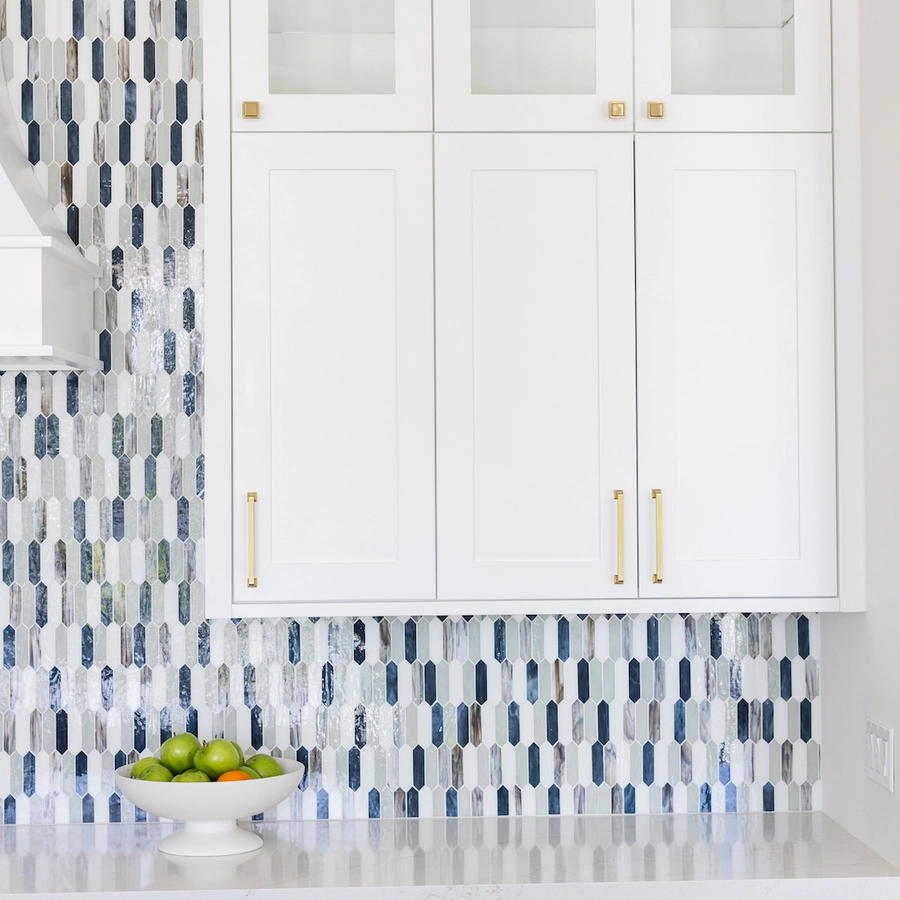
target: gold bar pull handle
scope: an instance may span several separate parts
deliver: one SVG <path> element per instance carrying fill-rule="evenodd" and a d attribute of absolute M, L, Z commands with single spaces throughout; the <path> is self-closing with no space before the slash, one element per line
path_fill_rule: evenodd
<path fill-rule="evenodd" d="M 248 580 L 247 584 L 248 588 L 255 588 L 259 585 L 255 575 L 255 507 L 257 500 L 257 492 L 248 492 L 247 496 L 248 506 Z"/>
<path fill-rule="evenodd" d="M 620 490 L 614 490 L 614 499 L 617 504 L 617 570 L 614 576 L 614 584 L 619 585 L 624 584 L 624 491 Z"/>
<path fill-rule="evenodd" d="M 662 507 L 662 489 L 652 489 L 652 497 L 656 503 L 656 571 L 653 575 L 653 584 L 661 584 L 663 580 L 663 546 Z"/>

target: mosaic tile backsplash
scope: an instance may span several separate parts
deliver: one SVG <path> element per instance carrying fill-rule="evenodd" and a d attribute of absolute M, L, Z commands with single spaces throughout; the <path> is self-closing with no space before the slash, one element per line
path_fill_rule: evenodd
<path fill-rule="evenodd" d="M 104 271 L 94 311 L 106 373 L 3 373 L 0 377 L 0 568 L 9 603 L 0 603 L 3 660 L 0 669 L 0 798 L 5 823 L 134 821 L 145 817 L 116 793 L 112 771 L 184 728 L 302 759 L 309 769 L 299 791 L 268 817 L 403 817 L 819 808 L 818 619 L 792 615 L 564 617 L 204 620 L 202 576 L 203 451 L 202 48 L 199 0 L 0 0 L 0 60 L 21 120 L 22 143 L 71 237 Z"/>

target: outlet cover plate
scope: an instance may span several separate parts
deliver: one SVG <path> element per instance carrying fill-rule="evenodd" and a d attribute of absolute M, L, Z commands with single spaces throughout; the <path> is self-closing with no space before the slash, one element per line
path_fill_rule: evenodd
<path fill-rule="evenodd" d="M 867 720 L 867 745 L 866 756 L 868 777 L 893 793 L 894 789 L 893 730 Z"/>

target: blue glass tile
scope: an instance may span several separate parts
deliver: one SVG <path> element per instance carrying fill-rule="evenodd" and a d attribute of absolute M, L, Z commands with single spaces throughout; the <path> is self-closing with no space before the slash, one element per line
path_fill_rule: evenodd
<path fill-rule="evenodd" d="M 99 199 L 102 206 L 107 207 L 112 203 L 112 168 L 108 163 L 104 163 L 100 166 L 99 173 Z"/>
<path fill-rule="evenodd" d="M 208 666 L 210 661 L 210 635 L 209 624 L 203 621 L 198 628 L 198 661 L 201 666 Z M 298 651 L 298 662 L 299 660 L 299 649 Z"/>
<path fill-rule="evenodd" d="M 546 718 L 547 740 L 554 745 L 558 740 L 558 706 L 554 701 L 550 701 L 546 707 Z"/>
<path fill-rule="evenodd" d="M 135 0 L 124 0 L 124 25 L 125 37 L 129 40 L 134 40 L 136 33 L 136 25 Z"/>
<path fill-rule="evenodd" d="M 775 811 L 775 793 L 774 786 L 770 783 L 766 783 L 763 788 L 763 811 L 767 812 L 771 812 Z"/>
<path fill-rule="evenodd" d="M 299 790 L 304 791 L 307 789 L 308 785 L 309 764 L 308 758 L 309 754 L 307 748 L 301 746 L 296 752 L 296 760 L 304 765 L 304 774 L 299 785 Z"/>
<path fill-rule="evenodd" d="M 354 716 L 354 742 L 357 748 L 361 748 L 365 746 L 367 741 L 367 731 L 366 708 L 363 704 L 359 704 L 356 708 Z"/>
<path fill-rule="evenodd" d="M 506 657 L 506 623 L 504 619 L 499 618 L 494 621 L 493 627 L 494 631 L 494 657 L 498 662 L 502 662 Z"/>
<path fill-rule="evenodd" d="M 484 660 L 480 660 L 476 663 L 475 670 L 475 698 L 477 703 L 482 704 L 486 703 L 488 699 L 488 688 L 487 667 Z"/>
<path fill-rule="evenodd" d="M 185 719 L 185 730 L 195 736 L 199 736 L 198 728 L 199 718 L 197 708 L 189 707 Z"/>
<path fill-rule="evenodd" d="M 418 790 L 415 788 L 411 788 L 406 792 L 407 814 L 407 818 L 418 818 L 419 814 L 419 799 Z"/>
<path fill-rule="evenodd" d="M 737 703 L 737 735 L 738 741 L 745 742 L 749 740 L 749 705 L 746 700 L 742 699 Z"/>
<path fill-rule="evenodd" d="M 703 783 L 700 788 L 700 812 L 712 812 L 712 798 L 710 785 L 707 783 Z"/>
<path fill-rule="evenodd" d="M 112 793 L 109 798 L 109 819 L 110 823 L 121 823 L 121 799 L 119 793 Z"/>
<path fill-rule="evenodd" d="M 48 593 L 46 584 L 41 583 L 36 586 L 35 593 L 35 620 L 38 627 L 42 628 L 48 623 Z"/>
<path fill-rule="evenodd" d="M 780 667 L 780 695 L 783 700 L 789 700 L 793 694 L 792 685 L 792 671 L 791 660 L 786 657 L 781 660 Z"/>
<path fill-rule="evenodd" d="M 413 750 L 413 785 L 417 788 L 421 789 L 425 783 L 425 754 L 424 749 L 421 745 L 416 745 Z"/>
<path fill-rule="evenodd" d="M 82 628 L 81 652 L 82 660 L 82 665 L 85 669 L 92 667 L 94 659 L 94 632 L 91 626 L 86 624 Z"/>
<path fill-rule="evenodd" d="M 72 29 L 73 37 L 77 40 L 81 40 L 84 36 L 84 0 L 73 0 L 72 7 Z"/>
<path fill-rule="evenodd" d="M 90 541 L 85 540 L 81 542 L 80 553 L 80 573 L 82 582 L 88 584 L 93 580 L 93 547 Z"/>
<path fill-rule="evenodd" d="M 75 540 L 80 542 L 84 540 L 85 536 L 86 520 L 86 507 L 84 499 L 80 497 L 73 503 L 73 514 L 74 536 Z"/>
<path fill-rule="evenodd" d="M 162 206 L 163 201 L 163 191 L 164 185 L 162 165 L 154 164 L 151 168 L 150 193 L 151 203 L 156 207 Z"/>
<path fill-rule="evenodd" d="M 170 159 L 173 164 L 178 165 L 183 161 L 182 154 L 182 128 L 181 124 L 177 122 L 173 122 L 170 127 Z"/>
<path fill-rule="evenodd" d="M 5 541 L 2 548 L 3 558 L 3 580 L 5 584 L 10 585 L 13 583 L 15 576 L 15 552 L 14 545 L 9 541 Z"/>
<path fill-rule="evenodd" d="M 431 705 L 436 702 L 436 668 L 434 662 L 428 661 L 424 667 L 424 697 L 427 704 Z"/>
<path fill-rule="evenodd" d="M 56 714 L 56 741 L 55 745 L 58 753 L 65 753 L 68 749 L 68 715 L 66 711 L 61 709 Z"/>
<path fill-rule="evenodd" d="M 636 702 L 640 699 L 641 693 L 640 662 L 635 659 L 631 659 L 628 664 L 629 686 L 628 694 L 629 698 L 632 702 Z"/>
<path fill-rule="evenodd" d="M 194 246 L 196 235 L 196 211 L 190 204 L 184 207 L 183 222 L 183 242 L 185 247 L 189 249 Z"/>
<path fill-rule="evenodd" d="M 501 786 L 498 790 L 497 795 L 497 811 L 499 816 L 509 816 L 509 794 L 508 790 L 505 786 Z"/>
<path fill-rule="evenodd" d="M 175 35 L 179 40 L 183 40 L 187 37 L 188 25 L 188 19 L 187 0 L 175 0 Z"/>
<path fill-rule="evenodd" d="M 60 118 L 63 122 L 72 123 L 73 103 L 73 88 L 72 83 L 68 80 L 63 80 L 60 84 Z M 74 162 L 70 158 L 69 162 Z"/>
<path fill-rule="evenodd" d="M 657 617 L 652 615 L 648 618 L 646 627 L 647 637 L 647 654 L 649 659 L 654 660 L 658 658 L 659 654 L 659 625 Z"/>
<path fill-rule="evenodd" d="M 722 654 L 722 647 L 721 624 L 720 620 L 718 616 L 714 616 L 710 618 L 710 656 L 714 659 L 720 658 Z"/>
<path fill-rule="evenodd" d="M 134 810 L 135 823 L 146 823 L 147 819 L 147 815 L 145 811 L 139 807 L 135 807 Z"/>
<path fill-rule="evenodd" d="M 144 474 L 145 496 L 149 499 L 153 499 L 157 494 L 156 471 L 156 461 L 151 455 L 144 460 Z"/>
<path fill-rule="evenodd" d="M 33 165 L 37 165 L 41 159 L 41 132 L 40 125 L 35 121 L 31 121 L 28 125 L 28 156 L 29 162 Z"/>
<path fill-rule="evenodd" d="M 70 372 L 66 377 L 66 410 L 68 415 L 73 416 L 78 413 L 79 409 L 78 390 L 78 374 L 75 372 Z"/>
<path fill-rule="evenodd" d="M 301 654 L 300 626 L 297 621 L 292 621 L 288 626 L 287 638 L 288 640 L 288 659 L 291 665 L 296 665 L 300 662 Z"/>
<path fill-rule="evenodd" d="M 329 819 L 329 799 L 327 791 L 321 788 L 317 793 L 317 819 Z"/>
<path fill-rule="evenodd" d="M 243 701 L 245 706 L 250 707 L 256 705 L 256 668 L 251 664 L 246 664 L 243 669 L 243 684 L 244 692 Z"/>
<path fill-rule="evenodd" d="M 798 642 L 798 655 L 803 659 L 807 659 L 810 655 L 810 644 L 809 619 L 804 615 L 800 615 L 797 620 Z"/>
<path fill-rule="evenodd" d="M 398 700 L 398 671 L 396 663 L 392 661 L 386 665 L 386 700 L 389 705 L 393 706 L 397 704 Z"/>
<path fill-rule="evenodd" d="M 183 326 L 187 332 L 195 329 L 195 295 L 193 290 L 189 288 L 183 292 L 182 305 L 182 316 Z"/>
<path fill-rule="evenodd" d="M 143 710 L 139 709 L 134 711 L 134 748 L 140 753 L 146 749 L 146 717 Z"/>
<path fill-rule="evenodd" d="M 800 708 L 800 739 L 805 742 L 809 742 L 812 738 L 812 711 L 810 699 L 805 698 L 801 701 Z"/>
<path fill-rule="evenodd" d="M 175 90 L 175 103 L 176 121 L 182 124 L 186 123 L 188 116 L 188 87 L 185 81 L 181 80 L 176 83 Z"/>
<path fill-rule="evenodd" d="M 11 794 L 4 799 L 4 825 L 16 825 L 16 800 Z"/>
<path fill-rule="evenodd" d="M 52 666 L 48 675 L 48 703 L 51 711 L 56 712 L 60 710 L 61 706 L 61 671 L 57 666 Z"/>
<path fill-rule="evenodd" d="M 251 708 L 251 716 L 250 720 L 251 728 L 251 746 L 256 750 L 260 750 L 263 745 L 263 716 L 261 707 L 256 705 Z"/>
<path fill-rule="evenodd" d="M 139 623 L 133 628 L 133 638 L 134 642 L 133 657 L 134 665 L 140 668 L 144 666 L 146 661 L 145 644 L 145 628 L 143 624 Z"/>
<path fill-rule="evenodd" d="M 191 706 L 191 672 L 190 667 L 186 665 L 182 665 L 179 669 L 179 704 L 184 710 Z"/>
<path fill-rule="evenodd" d="M 453 786 L 447 789 L 445 807 L 445 813 L 448 818 L 453 818 L 458 817 L 458 795 L 456 790 Z"/>
<path fill-rule="evenodd" d="M 729 751 L 726 744 L 719 745 L 718 754 L 719 780 L 722 785 L 726 784 L 731 780 L 730 777 L 731 772 L 730 767 Z"/>
<path fill-rule="evenodd" d="M 42 459 L 46 454 L 46 419 L 42 416 L 37 416 L 34 422 L 34 454 L 38 459 Z"/>
<path fill-rule="evenodd" d="M 329 661 L 324 664 L 322 668 L 321 683 L 321 696 L 323 705 L 330 707 L 334 700 L 334 671 L 333 664 Z"/>
<path fill-rule="evenodd" d="M 107 626 L 112 623 L 113 614 L 112 585 L 105 581 L 101 586 L 100 604 L 101 624 Z"/>
<path fill-rule="evenodd" d="M 193 415 L 196 410 L 195 383 L 195 377 L 193 373 L 188 372 L 183 375 L 183 406 L 185 415 L 189 416 Z"/>
<path fill-rule="evenodd" d="M 131 125 L 126 121 L 119 123 L 119 134 L 118 147 L 119 151 L 118 160 L 123 165 L 127 165 L 131 160 Z"/>
<path fill-rule="evenodd" d="M 532 743 L 528 748 L 528 783 L 533 787 L 537 786 L 540 782 L 540 750 L 537 744 Z"/>
<path fill-rule="evenodd" d="M 593 743 L 591 752 L 592 762 L 592 783 L 599 786 L 603 781 L 604 777 L 604 763 L 603 759 L 604 755 L 603 745 L 598 741 Z"/>
<path fill-rule="evenodd" d="M 114 677 L 112 669 L 107 664 L 101 671 L 101 704 L 103 709 L 107 711 L 112 708 L 114 700 Z"/>
<path fill-rule="evenodd" d="M 169 707 L 165 707 L 160 711 L 159 724 L 160 733 L 159 737 L 161 744 L 169 739 L 173 734 L 173 723 L 171 710 Z"/>
<path fill-rule="evenodd" d="M 380 812 L 381 800 L 379 791 L 373 787 L 368 794 L 368 817 L 371 819 L 375 819 L 380 818 Z"/>
<path fill-rule="evenodd" d="M 443 710 L 442 706 L 436 703 L 431 707 L 432 719 L 432 742 L 434 746 L 439 747 L 443 742 L 444 723 Z"/>
<path fill-rule="evenodd" d="M 588 660 L 582 659 L 578 662 L 577 669 L 577 681 L 578 699 L 583 703 L 588 701 L 590 697 L 590 674 Z"/>
<path fill-rule="evenodd" d="M 170 247 L 165 248 L 163 252 L 163 283 L 167 290 L 173 290 L 176 280 L 176 260 L 174 248 Z"/>
<path fill-rule="evenodd" d="M 551 815 L 560 815 L 560 794 L 558 786 L 554 784 L 548 788 L 548 813 Z"/>
<path fill-rule="evenodd" d="M 141 583 L 139 590 L 139 620 L 144 625 L 149 624 L 152 619 L 152 590 L 150 584 L 146 581 Z"/>
<path fill-rule="evenodd" d="M 33 82 L 27 80 L 22 82 L 21 89 L 21 119 L 27 124 L 34 120 L 34 86 Z"/>
<path fill-rule="evenodd" d="M 179 623 L 183 625 L 189 624 L 191 616 L 191 594 L 190 585 L 186 582 L 180 582 L 178 589 L 178 615 Z"/>
<path fill-rule="evenodd" d="M 111 269 L 112 285 L 115 290 L 121 290 L 123 286 L 124 258 L 124 250 L 120 247 L 115 247 L 112 252 L 111 259 Z"/>
<path fill-rule="evenodd" d="M 539 695 L 538 668 L 537 662 L 532 659 L 527 662 L 526 667 L 526 697 L 528 701 L 533 704 L 537 702 Z"/>
<path fill-rule="evenodd" d="M 135 206 L 132 211 L 132 243 L 135 248 L 139 248 L 143 246 L 144 234 L 144 211 L 142 206 Z"/>
<path fill-rule="evenodd" d="M 27 411 L 27 378 L 24 373 L 20 373 L 15 376 L 14 383 L 14 401 L 15 413 L 21 418 Z"/>
<path fill-rule="evenodd" d="M 467 745 L 469 741 L 469 711 L 466 703 L 460 703 L 457 709 L 457 743 L 463 747 Z"/>
<path fill-rule="evenodd" d="M 570 653 L 570 626 L 569 619 L 563 616 L 558 619 L 557 631 L 558 651 L 558 658 L 562 661 L 568 660 Z"/>
<path fill-rule="evenodd" d="M 404 640 L 405 658 L 408 663 L 415 662 L 417 653 L 416 638 L 416 623 L 414 619 L 410 618 L 404 623 Z"/>
<path fill-rule="evenodd" d="M 143 48 L 143 75 L 145 80 L 149 82 L 154 80 L 156 76 L 156 46 L 153 40 L 148 38 L 144 43 Z"/>
<path fill-rule="evenodd" d="M 726 812 L 737 812 L 737 791 L 736 786 L 732 783 L 728 783 L 725 788 L 725 794 Z"/>
<path fill-rule="evenodd" d="M 607 702 L 604 700 L 598 704 L 597 714 L 598 722 L 598 739 L 601 743 L 605 744 L 609 742 L 609 707 Z"/>
<path fill-rule="evenodd" d="M 127 764 L 128 762 L 126 755 L 123 751 L 120 750 L 115 753 L 114 760 L 114 768 L 119 768 Z"/>
<path fill-rule="evenodd" d="M 47 455 L 51 458 L 56 458 L 59 454 L 59 419 L 55 414 L 51 414 L 47 419 Z"/>
<path fill-rule="evenodd" d="M 5 457 L 2 462 L 2 495 L 4 500 L 10 500 L 14 495 L 14 471 L 13 460 L 9 457 Z"/>
<path fill-rule="evenodd" d="M 32 0 L 20 0 L 20 29 L 21 37 L 27 40 L 33 36 L 33 17 Z"/>
<path fill-rule="evenodd" d="M 124 110 L 125 122 L 130 125 L 134 123 L 136 119 L 137 96 L 136 83 L 130 79 L 124 83 L 124 101 L 125 105 Z M 129 131 L 129 139 L 130 137 L 130 129 Z"/>
<path fill-rule="evenodd" d="M 360 751 L 358 747 L 352 747 L 348 754 L 348 783 L 351 790 L 355 791 L 359 789 L 361 781 L 360 756 Z"/>
<path fill-rule="evenodd" d="M 520 712 L 519 705 L 515 702 L 511 702 L 508 709 L 508 735 L 509 743 L 514 746 L 518 744 L 520 739 Z"/>
<path fill-rule="evenodd" d="M 101 82 L 104 77 L 104 43 L 99 37 L 92 41 L 91 47 L 92 61 L 92 77 L 97 82 Z"/>
<path fill-rule="evenodd" d="M 35 541 L 31 541 L 28 546 L 28 579 L 31 584 L 37 584 L 41 579 L 41 563 L 40 544 Z"/>
<path fill-rule="evenodd" d="M 642 752 L 642 779 L 644 784 L 648 786 L 654 782 L 655 778 L 655 758 L 654 747 L 652 743 L 648 741 L 643 745 Z"/>
<path fill-rule="evenodd" d="M 202 454 L 197 457 L 195 478 L 196 486 L 196 494 L 198 498 L 203 499 L 204 495 L 205 477 L 205 462 L 203 454 Z"/>
<path fill-rule="evenodd" d="M 628 784 L 624 786 L 623 797 L 623 811 L 627 814 L 635 814 L 635 786 L 632 784 Z"/>
<path fill-rule="evenodd" d="M 30 751 L 23 756 L 23 791 L 26 797 L 34 797 L 36 780 L 35 755 Z"/>

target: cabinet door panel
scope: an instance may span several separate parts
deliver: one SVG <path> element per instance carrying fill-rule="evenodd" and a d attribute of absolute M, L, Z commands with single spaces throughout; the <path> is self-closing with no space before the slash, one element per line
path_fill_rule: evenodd
<path fill-rule="evenodd" d="M 833 596 L 836 591 L 836 528 L 831 181 L 830 141 L 827 136 L 653 136 L 640 136 L 637 147 L 638 362 L 641 548 L 641 595 L 656 597 Z M 663 582 L 656 585 L 656 508 L 651 491 L 662 490 Z"/>
<path fill-rule="evenodd" d="M 630 0 L 574 0 L 564 3 L 548 0 L 434 0 L 435 126 L 440 131 L 630 131 L 632 127 L 632 29 Z M 626 114 L 618 119 L 609 117 L 609 102 L 625 102 Z"/>
<path fill-rule="evenodd" d="M 634 320 L 632 214 L 632 140 L 625 136 L 511 136 L 439 135 L 436 139 L 438 474 L 439 596 L 443 599 L 542 599 L 634 596 Z M 616 507 L 613 491 L 626 492 L 625 584 L 613 584 L 617 561 Z"/>
<path fill-rule="evenodd" d="M 232 0 L 232 118 L 234 131 L 430 131 L 432 127 L 431 22 L 430 4 L 415 0 Z M 259 102 L 259 118 L 243 118 L 243 102 Z"/>
<path fill-rule="evenodd" d="M 635 4 L 635 88 L 637 129 L 644 131 L 786 131 L 829 131 L 831 127 L 831 38 L 830 3 L 819 0 L 643 0 Z M 665 102 L 664 118 L 652 119 L 648 116 L 648 102 Z"/>
<path fill-rule="evenodd" d="M 234 349 L 235 583 L 238 602 L 361 599 L 422 599 L 434 596 L 433 369 L 431 139 L 423 135 L 347 137 L 331 136 L 256 135 L 235 137 L 234 240 L 239 249 L 234 265 Z M 256 491 L 256 565 L 259 588 L 247 589 L 247 494 Z"/>

